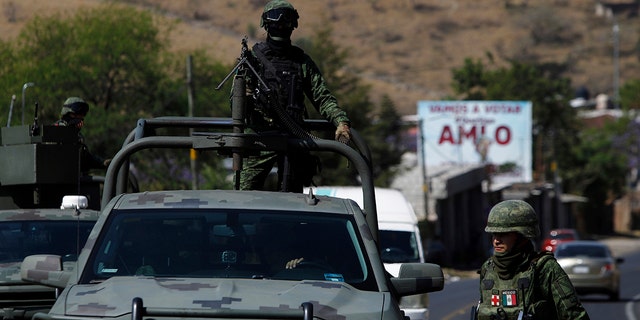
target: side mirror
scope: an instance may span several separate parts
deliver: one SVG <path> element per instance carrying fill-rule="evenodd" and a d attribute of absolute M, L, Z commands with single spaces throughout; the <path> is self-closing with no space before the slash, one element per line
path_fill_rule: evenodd
<path fill-rule="evenodd" d="M 392 284 L 399 296 L 406 296 L 431 292 L 439 291 L 444 288 L 444 276 L 440 266 L 436 264 L 426 263 L 405 263 L 400 266 L 399 275 L 396 277 L 390 279 Z"/>
<path fill-rule="evenodd" d="M 62 258 L 57 255 L 32 255 L 27 257 L 22 261 L 20 272 L 22 280 L 51 287 L 60 288 L 65 288 L 71 275 L 71 271 L 63 269 L 63 265 Z"/>

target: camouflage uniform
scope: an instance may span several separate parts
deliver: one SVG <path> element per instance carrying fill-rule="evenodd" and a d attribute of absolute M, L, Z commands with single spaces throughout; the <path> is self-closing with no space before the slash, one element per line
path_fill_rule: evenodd
<path fill-rule="evenodd" d="M 568 277 L 550 252 L 534 252 L 531 240 L 539 235 L 538 219 L 533 208 L 524 201 L 516 200 L 506 200 L 493 207 L 490 213 L 485 231 L 489 233 L 501 233 L 516 232 L 520 234 L 519 238 L 524 243 L 505 253 L 502 257 L 510 256 L 515 258 L 512 263 L 505 265 L 497 253 L 483 264 L 480 273 L 480 300 L 477 312 L 477 319 L 482 320 L 505 319 L 518 319 L 519 313 L 524 309 L 525 319 L 589 319 L 588 314 L 581 304 Z"/>
<path fill-rule="evenodd" d="M 271 89 L 278 94 L 275 100 L 266 101 L 265 95 L 255 95 L 255 79 L 248 78 L 247 85 L 254 99 L 247 99 L 248 121 L 248 132 L 265 133 L 285 132 L 290 134 L 291 130 L 274 115 L 274 101 L 282 108 L 286 108 L 286 112 L 292 121 L 298 125 L 302 124 L 306 114 L 304 99 L 305 95 L 319 113 L 338 128 L 336 138 L 341 127 L 349 130 L 350 121 L 347 115 L 338 105 L 337 99 L 329 90 L 319 69 L 312 59 L 301 49 L 291 44 L 290 34 L 297 25 L 297 12 L 289 2 L 281 0 L 273 0 L 266 5 L 261 20 L 261 24 L 269 34 L 265 42 L 257 43 L 251 50 L 259 65 L 258 70 Z M 240 190 L 258 190 L 263 189 L 266 178 L 276 163 L 280 169 L 285 165 L 283 155 L 270 151 L 264 151 L 259 156 L 245 157 L 240 179 Z M 307 154 L 288 154 L 292 177 L 287 191 L 301 192 L 303 187 L 309 185 L 311 178 L 318 169 L 317 159 Z M 282 170 L 278 170 L 278 184 L 283 182 Z M 275 20 L 269 17 L 269 13 L 277 13 Z M 283 74 L 288 76 L 284 79 Z"/>

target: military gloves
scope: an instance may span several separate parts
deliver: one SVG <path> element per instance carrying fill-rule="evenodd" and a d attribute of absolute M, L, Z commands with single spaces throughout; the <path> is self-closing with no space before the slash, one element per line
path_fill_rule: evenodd
<path fill-rule="evenodd" d="M 340 122 L 335 132 L 335 140 L 346 144 L 350 142 L 351 136 L 350 127 L 348 123 L 346 122 Z"/>

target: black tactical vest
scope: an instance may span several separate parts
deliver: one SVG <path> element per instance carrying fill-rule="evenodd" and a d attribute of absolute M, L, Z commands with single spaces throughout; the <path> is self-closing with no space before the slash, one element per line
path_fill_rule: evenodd
<path fill-rule="evenodd" d="M 529 315 L 536 319 L 548 319 L 547 316 L 554 313 L 549 308 L 553 308 L 553 302 L 545 300 L 540 293 L 538 278 L 538 273 L 545 262 L 553 256 L 545 255 L 533 260 L 530 266 L 527 270 L 517 274 L 513 279 L 505 280 L 500 279 L 496 271 L 494 270 L 492 261 L 490 260 L 484 265 L 481 271 L 481 298 L 478 310 L 478 320 L 517 320 L 521 310 L 524 315 Z M 523 319 L 532 319 L 523 316 Z"/>
<path fill-rule="evenodd" d="M 286 111 L 296 123 L 302 123 L 305 114 L 303 76 L 302 64 L 304 60 L 304 51 L 296 46 L 291 46 L 287 50 L 277 51 L 269 47 L 268 43 L 262 42 L 254 45 L 252 50 L 260 63 L 262 68 L 258 71 L 262 73 L 262 77 L 270 89 L 272 97 L 269 99 L 258 99 L 255 106 L 256 110 L 266 116 L 275 114 L 269 111 L 269 108 L 279 107 Z M 272 106 L 275 102 L 278 106 Z"/>

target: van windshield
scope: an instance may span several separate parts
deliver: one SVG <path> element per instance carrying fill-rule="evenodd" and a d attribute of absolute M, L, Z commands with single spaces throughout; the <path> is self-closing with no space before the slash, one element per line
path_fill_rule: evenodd
<path fill-rule="evenodd" d="M 397 263 L 420 262 L 420 258 L 417 241 L 414 232 L 407 231 L 380 230 L 381 257 L 384 263 Z"/>

